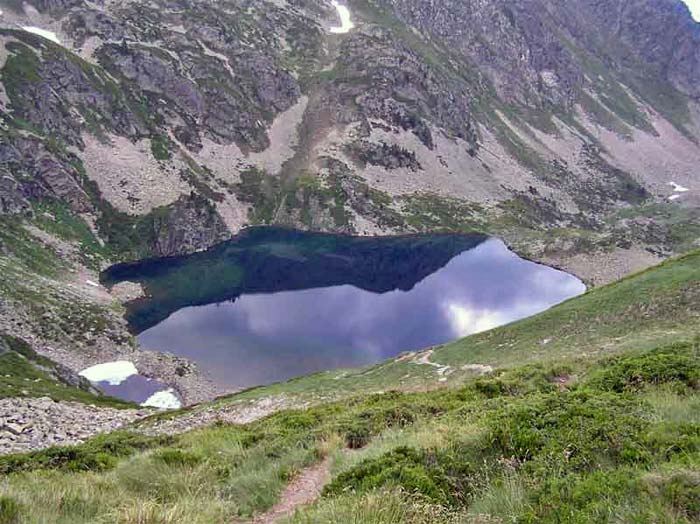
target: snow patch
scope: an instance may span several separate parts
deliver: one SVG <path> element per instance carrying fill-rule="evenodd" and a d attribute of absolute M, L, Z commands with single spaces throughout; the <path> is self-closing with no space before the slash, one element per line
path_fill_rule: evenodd
<path fill-rule="evenodd" d="M 40 36 L 57 44 L 61 45 L 61 43 L 57 36 L 54 32 L 37 27 L 33 26 L 23 26 L 22 29 L 27 32 Z"/>
<path fill-rule="evenodd" d="M 669 185 L 672 186 L 675 192 L 680 193 L 688 192 L 690 190 L 689 189 L 675 182 L 669 182 Z"/>
<path fill-rule="evenodd" d="M 340 26 L 330 28 L 330 32 L 336 34 L 345 34 L 355 27 L 355 26 L 351 19 L 351 14 L 347 6 L 341 5 L 337 0 L 333 0 L 332 4 L 338 13 L 341 22 Z"/>
<path fill-rule="evenodd" d="M 173 388 L 157 392 L 152 395 L 140 405 L 143 407 L 152 407 L 165 410 L 172 409 L 179 409 L 181 406 L 181 402 L 174 392 Z"/>
<path fill-rule="evenodd" d="M 684 0 L 690 11 L 692 17 L 696 22 L 700 22 L 700 0 Z"/>
<path fill-rule="evenodd" d="M 138 370 L 132 362 L 128 361 L 116 361 L 96 365 L 83 370 L 78 374 L 92 382 L 106 382 L 111 385 L 116 386 L 122 383 L 131 376 L 138 374 Z"/>
<path fill-rule="evenodd" d="M 674 194 L 668 197 L 669 202 L 670 201 L 674 201 L 678 200 L 681 196 L 681 194 L 689 191 L 689 189 L 673 181 L 668 183 L 672 187 L 674 191 Z"/>
<path fill-rule="evenodd" d="M 91 280 L 86 280 L 85 283 L 90 286 L 98 288 L 101 286 L 99 284 Z"/>

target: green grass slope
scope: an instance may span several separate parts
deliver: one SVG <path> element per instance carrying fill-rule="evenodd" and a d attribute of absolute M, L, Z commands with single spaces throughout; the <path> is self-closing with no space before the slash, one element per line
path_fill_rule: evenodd
<path fill-rule="evenodd" d="M 512 369 L 496 377 L 476 379 L 461 387 L 422 393 L 393 393 L 365 396 L 302 410 L 281 412 L 246 426 L 219 424 L 179 436 L 147 437 L 126 433 L 103 436 L 76 448 L 55 448 L 27 455 L 0 457 L 0 471 L 6 479 L 0 486 L 0 522 L 118 523 L 225 523 L 248 518 L 272 506 L 290 479 L 300 470 L 329 456 L 332 460 L 332 479 L 315 505 L 301 509 L 290 520 L 295 523 L 390 524 L 514 522 L 575 523 L 692 523 L 700 519 L 700 357 L 698 342 L 686 342 L 627 355 L 601 358 L 583 365 L 534 365 Z"/>
<path fill-rule="evenodd" d="M 327 373 L 250 391 L 196 409 L 215 409 L 224 404 L 275 395 L 317 402 L 308 409 L 279 412 L 248 425 L 217 424 L 178 436 L 152 437 L 123 432 L 99 437 L 79 447 L 50 449 L 26 455 L 0 457 L 0 523 L 226 523 L 248 519 L 272 506 L 297 472 L 329 456 L 332 476 L 318 501 L 289 517 L 288 524 L 383 524 L 560 523 L 691 523 L 700 521 L 700 341 L 696 335 L 700 270 L 699 253 L 693 253 L 570 301 L 533 318 L 437 348 L 430 357 L 454 371 L 450 373 L 404 358 L 360 371 Z M 487 376 L 475 376 L 460 366 L 477 362 L 501 367 Z M 369 394 L 377 386 L 386 389 L 403 387 L 412 391 Z M 335 395 L 348 397 L 336 402 L 319 402 Z"/>
<path fill-rule="evenodd" d="M 634 348 L 639 349 L 650 348 L 663 341 L 683 339 L 697 332 L 700 315 L 700 251 L 695 251 L 603 287 L 595 288 L 582 296 L 568 301 L 543 313 L 498 329 L 460 340 L 437 350 L 433 360 L 440 363 L 459 365 L 467 359 L 496 366 L 504 366 L 558 357 L 575 357 Z"/>

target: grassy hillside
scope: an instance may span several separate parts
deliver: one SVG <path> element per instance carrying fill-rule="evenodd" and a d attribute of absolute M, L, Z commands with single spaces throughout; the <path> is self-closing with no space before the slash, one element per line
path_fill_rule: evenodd
<path fill-rule="evenodd" d="M 146 437 L 126 433 L 104 436 L 77 448 L 52 449 L 28 455 L 0 457 L 0 470 L 7 479 L 0 489 L 4 522 L 224 523 L 238 517 L 247 518 L 271 506 L 292 477 L 311 464 L 330 456 L 332 476 L 317 504 L 299 511 L 292 523 L 333 523 L 620 522 L 697 522 L 700 513 L 700 357 L 697 341 L 666 346 L 634 355 L 600 359 L 586 366 L 542 365 L 514 368 L 496 377 L 474 380 L 464 387 L 423 393 L 396 393 L 359 397 L 306 410 L 281 412 L 245 427 L 220 424 L 176 437 Z"/>
<path fill-rule="evenodd" d="M 575 357 L 627 349 L 643 349 L 652 347 L 660 342 L 685 338 L 697 332 L 700 313 L 700 252 L 696 251 L 606 286 L 593 289 L 584 295 L 555 307 L 546 312 L 498 329 L 450 344 L 436 351 L 434 360 L 441 363 L 458 365 L 467 359 L 500 367 L 558 357 Z"/>
<path fill-rule="evenodd" d="M 171 418 L 276 396 L 316 405 L 304 410 L 283 411 L 248 425 L 217 424 L 178 436 L 150 437 L 134 432 L 103 436 L 75 448 L 55 448 L 27 455 L 0 457 L 0 471 L 7 479 L 0 487 L 0 523 L 44 522 L 72 523 L 221 523 L 250 518 L 272 506 L 293 477 L 312 464 L 329 464 L 331 477 L 319 501 L 289 517 L 294 524 L 330 523 L 399 524 L 514 522 L 589 523 L 691 523 L 700 520 L 700 339 L 693 333 L 697 325 L 700 254 L 694 253 L 570 301 L 533 318 L 443 346 L 427 356 L 403 358 L 360 371 L 326 373 L 244 393 L 188 411 L 166 415 Z M 483 377 L 461 366 L 477 363 L 501 368 Z M 411 391 L 370 394 L 373 389 L 401 388 Z M 339 402 L 320 403 L 321 399 L 348 396 Z"/>

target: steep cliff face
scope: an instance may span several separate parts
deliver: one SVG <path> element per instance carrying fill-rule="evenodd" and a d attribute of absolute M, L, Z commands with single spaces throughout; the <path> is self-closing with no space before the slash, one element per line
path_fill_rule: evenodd
<path fill-rule="evenodd" d="M 390 4 L 402 20 L 434 38 L 449 44 L 451 48 L 475 66 L 486 72 L 502 97 L 526 104 L 544 101 L 555 104 L 574 104 L 582 88 L 593 85 L 596 79 L 587 75 L 590 65 L 586 63 L 594 55 L 612 72 L 622 72 L 634 65 L 641 65 L 648 74 L 647 82 L 668 81 L 677 91 L 698 98 L 700 26 L 692 20 L 684 3 L 678 0 L 585 0 L 578 2 L 564 2 L 553 0 L 495 0 L 468 2 L 449 0 L 434 2 L 418 2 L 411 0 L 391 0 Z"/>
<path fill-rule="evenodd" d="M 348 0 L 354 28 L 336 31 L 338 12 L 325 0 L 191 2 L 187 1 L 53 1 L 1 2 L 0 22 L 0 166 L 3 170 L 0 212 L 21 215 L 48 202 L 60 201 L 87 220 L 117 259 L 192 252 L 227 238 L 246 225 L 267 223 L 354 233 L 451 230 L 493 232 L 534 257 L 574 266 L 594 281 L 617 275 L 594 275 L 584 257 L 603 253 L 613 266 L 633 252 L 638 267 L 687 248 L 697 240 L 700 149 L 700 29 L 681 0 L 433 0 Z"/>

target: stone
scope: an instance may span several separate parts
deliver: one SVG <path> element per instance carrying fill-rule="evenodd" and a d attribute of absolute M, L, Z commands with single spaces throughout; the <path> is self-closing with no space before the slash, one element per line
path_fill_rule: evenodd
<path fill-rule="evenodd" d="M 0 430 L 4 430 L 9 432 L 14 435 L 18 436 L 25 432 L 25 426 L 17 423 L 10 422 L 6 422 L 0 426 Z"/>
<path fill-rule="evenodd" d="M 0 399 L 0 454 L 23 452 L 41 449 L 55 444 L 68 445 L 78 444 L 97 434 L 115 430 L 151 414 L 151 409 L 116 409 L 90 406 L 76 402 L 58 402 L 46 397 L 41 398 L 12 398 Z"/>

